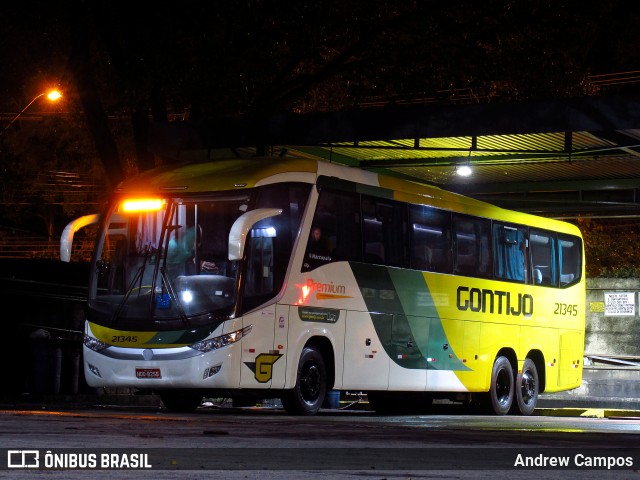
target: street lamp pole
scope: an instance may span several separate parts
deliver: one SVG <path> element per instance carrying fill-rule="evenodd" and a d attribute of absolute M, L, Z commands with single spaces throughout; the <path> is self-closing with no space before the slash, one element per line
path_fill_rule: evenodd
<path fill-rule="evenodd" d="M 4 127 L 3 132 L 7 131 L 16 120 L 38 99 L 46 95 L 49 100 L 53 101 L 57 101 L 61 97 L 61 93 L 57 90 L 53 90 L 41 93 L 34 97 L 18 114 L 14 116 L 8 124 Z"/>

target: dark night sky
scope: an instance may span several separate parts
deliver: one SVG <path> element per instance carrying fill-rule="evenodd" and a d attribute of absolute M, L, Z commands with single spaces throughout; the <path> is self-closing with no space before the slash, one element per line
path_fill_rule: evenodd
<path fill-rule="evenodd" d="M 432 99 L 450 105 L 453 91 L 469 101 L 507 102 L 640 92 L 640 3 L 623 0 L 436 1 L 330 0 L 238 0 L 223 2 L 167 2 L 103 0 L 23 1 L 3 3 L 0 18 L 0 62 L 4 68 L 0 86 L 0 129 L 37 95 L 53 84 L 61 87 L 65 97 L 55 105 L 39 99 L 4 135 L 0 135 L 0 222 L 40 233 L 55 224 L 61 229 L 70 218 L 96 211 L 108 187 L 158 161 L 145 149 L 147 123 L 184 118 L 225 118 L 246 114 L 263 115 L 359 109 L 364 104 L 384 105 L 394 100 Z M 78 177 L 59 176 L 60 172 L 71 172 Z"/>
<path fill-rule="evenodd" d="M 293 2 L 256 1 L 230 2 L 228 6 L 206 1 L 179 7 L 149 2 L 70 1 L 61 4 L 28 0 L 7 5 L 0 21 L 0 52 L 5 71 L 0 86 L 2 111 L 15 111 L 47 83 L 59 83 L 71 90 L 77 88 L 72 56 L 85 55 L 105 109 L 124 112 L 141 105 L 151 108 L 154 95 L 160 96 L 171 112 L 189 109 L 209 115 L 246 113 L 253 111 L 305 111 L 353 108 L 366 99 L 403 95 L 425 95 L 445 89 L 468 88 L 491 93 L 503 100 L 580 95 L 590 93 L 583 80 L 589 75 L 640 70 L 640 51 L 636 34 L 640 19 L 638 2 L 555 1 L 415 2 L 362 1 L 340 2 L 333 1 Z"/>
<path fill-rule="evenodd" d="M 54 105 L 39 99 L 0 140 L 1 182 L 6 198 L 17 184 L 23 191 L 33 188 L 34 171 L 82 170 L 88 177 L 100 176 L 114 184 L 127 175 L 152 166 L 156 160 L 146 152 L 147 122 L 181 118 L 226 118 L 231 116 L 351 110 L 366 104 L 384 104 L 395 100 L 430 98 L 449 104 L 452 91 L 480 101 L 503 102 L 637 92 L 640 82 L 632 81 L 640 69 L 640 47 L 637 33 L 640 22 L 640 2 L 579 0 L 483 1 L 423 1 L 405 2 L 374 0 L 328 1 L 281 1 L 185 2 L 178 7 L 171 2 L 84 0 L 57 2 L 27 0 L 4 4 L 0 22 L 0 60 L 4 70 L 0 86 L 0 108 L 2 126 L 49 85 L 60 85 L 64 100 Z M 28 124 L 29 117 L 44 120 Z"/>

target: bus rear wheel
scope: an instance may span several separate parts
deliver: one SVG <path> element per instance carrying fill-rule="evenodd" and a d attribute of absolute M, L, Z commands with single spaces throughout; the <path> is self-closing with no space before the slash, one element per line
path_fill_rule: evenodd
<path fill-rule="evenodd" d="M 491 384 L 489 394 L 489 403 L 493 413 L 500 415 L 504 415 L 508 413 L 513 403 L 514 391 L 514 378 L 513 369 L 509 360 L 504 355 L 496 358 L 493 366 L 492 373 Z"/>
<path fill-rule="evenodd" d="M 298 415 L 313 415 L 318 412 L 324 401 L 327 390 L 327 374 L 324 359 L 321 353 L 317 348 L 308 346 L 303 349 L 299 362 L 297 370 L 295 387 L 291 390 L 285 392 L 281 399 L 283 406 L 288 413 Z"/>
<path fill-rule="evenodd" d="M 191 412 L 198 408 L 202 402 L 203 396 L 201 393 L 188 391 L 174 390 L 176 391 L 162 392 L 160 395 L 162 402 L 167 409 L 174 412 Z"/>
<path fill-rule="evenodd" d="M 535 409 L 537 403 L 539 392 L 539 384 L 537 370 L 534 362 L 528 357 L 524 363 L 521 373 L 517 374 L 515 385 L 515 394 L 516 400 L 515 405 L 518 411 L 522 415 L 531 415 Z"/>

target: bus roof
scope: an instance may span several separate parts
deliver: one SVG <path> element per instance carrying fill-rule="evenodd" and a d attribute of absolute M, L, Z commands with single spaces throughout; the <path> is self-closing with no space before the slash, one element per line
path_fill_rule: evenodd
<path fill-rule="evenodd" d="M 118 195 L 155 195 L 171 193 L 197 193 L 238 190 L 284 181 L 314 183 L 322 176 L 352 182 L 363 187 L 362 191 L 406 202 L 430 205 L 459 212 L 573 234 L 580 235 L 579 229 L 574 225 L 560 221 L 515 211 L 507 210 L 485 202 L 444 190 L 439 187 L 382 175 L 347 166 L 339 165 L 320 160 L 304 159 L 257 158 L 218 160 L 208 162 L 171 165 L 150 170 L 120 184 L 116 190 Z"/>

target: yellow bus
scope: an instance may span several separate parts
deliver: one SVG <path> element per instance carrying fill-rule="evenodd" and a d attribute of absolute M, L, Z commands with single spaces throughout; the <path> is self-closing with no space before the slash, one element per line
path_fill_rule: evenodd
<path fill-rule="evenodd" d="M 482 405 L 495 414 L 532 414 L 540 393 L 572 389 L 581 384 L 585 321 L 585 281 L 583 243 L 578 228 L 571 224 L 507 210 L 430 186 L 320 161 L 255 158 L 189 164 L 150 171 L 120 185 L 102 222 L 92 263 L 83 353 L 84 374 L 91 387 L 126 387 L 158 393 L 167 408 L 178 411 L 194 410 L 204 398 L 280 398 L 288 413 L 307 415 L 318 412 L 329 390 L 366 392 L 371 406 L 379 412 L 424 412 L 436 397 Z"/>

